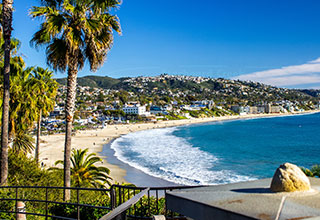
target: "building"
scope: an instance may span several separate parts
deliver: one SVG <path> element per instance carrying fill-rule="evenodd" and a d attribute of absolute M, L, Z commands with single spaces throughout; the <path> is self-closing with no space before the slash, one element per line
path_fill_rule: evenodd
<path fill-rule="evenodd" d="M 278 106 L 271 106 L 271 112 L 269 113 L 278 113 L 282 112 L 282 107 Z"/>
<path fill-rule="evenodd" d="M 240 115 L 245 115 L 249 113 L 250 113 L 250 107 L 248 106 L 243 106 L 233 105 L 235 106 L 231 106 L 231 110 L 234 112 L 239 114 Z"/>
<path fill-rule="evenodd" d="M 250 114 L 258 114 L 258 107 L 256 106 L 251 106 L 250 109 Z"/>
<path fill-rule="evenodd" d="M 272 106 L 271 104 L 267 104 L 269 105 L 266 105 L 266 113 L 280 113 L 282 109 L 281 110 L 280 106 Z"/>
<path fill-rule="evenodd" d="M 167 112 L 161 107 L 155 106 L 151 106 L 150 109 L 150 113 L 155 115 L 160 114 L 167 114 Z"/>
<path fill-rule="evenodd" d="M 141 106 L 138 104 L 134 104 L 136 105 L 126 105 L 123 109 L 123 111 L 127 114 L 142 115 L 146 115 L 146 108 L 145 106 Z"/>

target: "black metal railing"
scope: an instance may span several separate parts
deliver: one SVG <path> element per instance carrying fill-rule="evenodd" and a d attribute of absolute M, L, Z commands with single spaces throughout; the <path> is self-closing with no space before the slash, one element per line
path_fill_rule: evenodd
<path fill-rule="evenodd" d="M 13 215 L 24 214 L 32 219 L 36 216 L 40 219 L 60 219 L 71 220 L 88 219 L 83 215 L 84 209 L 90 209 L 89 214 L 92 214 L 94 210 L 100 210 L 99 216 L 102 216 L 129 200 L 147 187 L 139 187 L 119 185 L 112 185 L 110 189 L 98 188 L 55 187 L 35 186 L 0 186 L 0 214 L 5 213 Z M 147 195 L 143 197 L 134 205 L 127 210 L 126 214 L 129 219 L 152 219 L 152 215 L 165 215 L 167 219 L 183 219 L 186 217 L 172 212 L 166 208 L 165 193 L 168 191 L 198 187 L 200 186 L 175 186 L 173 187 L 151 187 L 148 191 Z M 63 190 L 68 189 L 71 191 L 71 198 L 69 202 L 63 201 Z M 18 211 L 17 206 L 20 201 L 25 203 L 27 209 Z M 86 201 L 86 197 L 95 197 L 98 202 Z M 66 214 L 67 209 L 73 210 Z M 106 201 L 101 203 L 100 198 Z M 11 216 L 11 219 L 15 217 Z"/>
<path fill-rule="evenodd" d="M 152 219 L 152 215 L 164 215 L 168 219 L 185 219 L 185 217 L 177 213 L 174 213 L 167 209 L 166 204 L 165 197 L 165 193 L 168 191 L 184 189 L 200 187 L 201 186 L 175 186 L 171 187 L 150 187 L 147 196 L 143 197 L 140 201 L 127 210 L 127 217 L 130 219 Z M 140 187 L 117 185 L 112 185 L 110 189 L 112 197 L 111 198 L 112 201 L 111 204 L 115 205 L 111 208 L 114 208 L 120 205 L 147 188 L 145 187 Z"/>
<path fill-rule="evenodd" d="M 56 219 L 77 220 L 81 219 L 80 210 L 82 207 L 96 209 L 106 210 L 105 214 L 111 210 L 112 205 L 108 204 L 108 206 L 101 206 L 86 204 L 80 202 L 82 192 L 98 192 L 104 194 L 110 198 L 110 189 L 98 188 L 86 188 L 64 187 L 55 187 L 33 186 L 0 186 L 0 200 L 3 206 L 5 201 L 8 202 L 14 202 L 14 204 L 9 204 L 6 210 L 0 210 L 0 213 L 23 214 L 30 216 L 41 216 L 45 219 Z M 53 205 L 57 205 L 72 207 L 76 209 L 76 213 L 71 217 L 62 216 L 54 215 L 49 212 Z M 62 195 L 64 189 L 69 189 L 71 192 L 71 200 L 68 202 L 63 201 Z M 26 202 L 26 211 L 22 211 L 17 209 L 18 202 Z M 31 207 L 30 203 L 34 204 L 32 210 L 36 209 L 37 212 L 33 211 L 29 211 L 30 207 Z M 7 194 L 5 198 L 3 194 Z"/>

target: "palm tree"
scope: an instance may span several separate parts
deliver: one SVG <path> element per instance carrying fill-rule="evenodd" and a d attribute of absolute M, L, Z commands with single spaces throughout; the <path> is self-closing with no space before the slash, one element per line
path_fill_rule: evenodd
<path fill-rule="evenodd" d="M 92 154 L 87 155 L 89 149 L 81 150 L 82 149 L 77 150 L 73 149 L 72 151 L 71 164 L 72 162 L 71 173 L 71 177 L 76 187 L 86 187 L 91 186 L 99 188 L 103 188 L 107 183 L 110 187 L 111 185 L 109 180 L 113 179 L 109 176 L 110 172 L 108 168 L 100 166 L 98 167 L 94 165 L 98 162 L 102 162 L 101 158 L 97 157 L 95 153 L 90 153 Z M 55 165 L 63 164 L 65 163 L 61 160 L 56 161 Z M 50 170 L 61 170 L 58 168 L 50 168 Z"/>
<path fill-rule="evenodd" d="M 31 96 L 30 97 L 31 92 L 28 86 L 30 75 L 32 68 L 25 69 L 25 63 L 21 56 L 18 56 L 17 54 L 20 47 L 20 41 L 13 38 L 11 41 L 11 52 L 12 56 L 10 60 L 10 91 L 11 97 L 9 101 L 10 110 L 9 125 L 9 140 L 12 140 L 12 147 L 15 152 L 21 151 L 25 153 L 29 153 L 33 148 L 33 140 L 27 133 L 28 129 L 32 126 L 34 120 L 33 113 L 34 108 L 33 104 L 33 100 Z M 3 46 L 4 42 L 2 38 L 0 40 L 0 58 L 4 59 L 3 58 L 4 54 Z M 0 61 L 0 71 L 3 73 L 4 63 Z M 1 85 L 3 79 L 1 77 Z M 0 113 L 0 118 L 2 115 Z"/>
<path fill-rule="evenodd" d="M 30 85 L 31 80 L 30 76 L 33 68 L 28 68 L 24 69 L 24 63 L 21 57 L 13 57 L 11 60 L 11 71 L 10 80 L 11 84 L 10 88 L 10 92 L 12 96 L 10 100 L 9 135 L 10 139 L 12 139 L 12 148 L 14 152 L 18 152 L 29 153 L 34 149 L 33 143 L 33 139 L 28 133 L 29 129 L 33 126 L 33 122 L 35 121 L 36 117 L 36 104 L 33 95 L 33 91 Z"/>
<path fill-rule="evenodd" d="M 41 125 L 42 115 L 46 115 L 54 109 L 55 102 L 54 99 L 57 93 L 58 85 L 57 81 L 53 79 L 53 72 L 46 69 L 40 68 L 42 67 L 38 67 L 32 70 L 31 84 L 33 96 L 33 100 L 36 102 L 37 114 L 37 133 L 35 153 L 35 158 L 37 162 L 39 162 L 40 140 Z"/>
<path fill-rule="evenodd" d="M 33 100 L 31 89 L 29 85 L 30 81 L 30 76 L 32 68 L 24 69 L 25 64 L 21 57 L 13 57 L 11 60 L 10 88 L 10 92 L 12 96 L 10 100 L 10 106 L 9 129 L 9 136 L 11 139 L 15 135 L 16 131 L 25 131 L 30 128 L 35 120 L 35 104 Z"/>
<path fill-rule="evenodd" d="M 10 88 L 10 62 L 11 40 L 12 24 L 12 20 L 13 0 L 3 0 L 2 2 L 3 6 L 2 11 L 2 30 L 4 41 L 4 69 L 3 76 L 4 74 L 3 85 L 3 93 L 2 114 L 1 137 L 1 151 L 0 184 L 3 185 L 7 185 L 8 169 L 8 151 L 9 129 L 9 110 Z"/>
<path fill-rule="evenodd" d="M 31 15 L 33 18 L 40 17 L 45 19 L 41 25 L 40 30 L 35 33 L 31 41 L 36 46 L 46 45 L 47 63 L 52 66 L 55 70 L 68 71 L 67 86 L 67 95 L 65 107 L 66 130 L 65 139 L 64 162 L 64 187 L 70 187 L 70 168 L 71 136 L 74 113 L 76 93 L 76 83 L 78 71 L 83 68 L 86 59 L 90 65 L 90 69 L 94 71 L 104 63 L 108 52 L 111 48 L 113 43 L 113 30 L 121 34 L 119 19 L 115 16 L 110 14 L 110 10 L 118 8 L 120 4 L 120 0 L 71 0 L 42 0 L 42 6 L 31 8 Z M 70 200 L 70 190 L 64 190 L 64 200 Z"/>

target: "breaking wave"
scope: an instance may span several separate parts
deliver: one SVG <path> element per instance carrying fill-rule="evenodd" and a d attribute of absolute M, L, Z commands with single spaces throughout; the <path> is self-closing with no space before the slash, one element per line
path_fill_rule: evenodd
<path fill-rule="evenodd" d="M 202 150 L 195 146 L 193 146 L 185 139 L 181 137 L 178 137 L 173 134 L 178 128 L 165 128 L 163 129 L 155 129 L 136 132 L 128 134 L 118 138 L 111 144 L 111 148 L 114 149 L 116 157 L 123 162 L 148 174 L 175 183 L 185 185 L 193 185 L 222 184 L 235 182 L 252 180 L 253 178 L 247 176 L 239 175 L 233 171 L 229 170 L 214 170 L 215 165 L 219 162 L 218 158 L 208 152 Z"/>

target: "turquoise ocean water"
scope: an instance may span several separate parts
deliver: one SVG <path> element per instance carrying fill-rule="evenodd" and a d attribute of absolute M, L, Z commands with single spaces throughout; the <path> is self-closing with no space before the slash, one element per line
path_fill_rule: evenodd
<path fill-rule="evenodd" d="M 219 184 L 250 180 L 268 177 L 272 177 L 275 170 L 281 163 L 290 162 L 302 166 L 309 167 L 314 164 L 320 164 L 320 113 L 312 114 L 266 118 L 229 121 L 211 123 L 142 131 L 125 135 L 115 140 L 111 145 L 115 152 L 115 156 L 120 160 L 146 173 L 175 183 L 191 185 L 204 184 Z"/>

